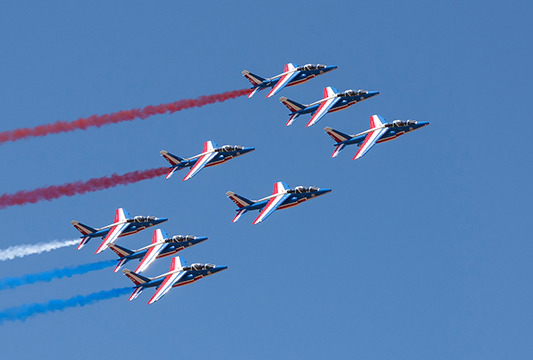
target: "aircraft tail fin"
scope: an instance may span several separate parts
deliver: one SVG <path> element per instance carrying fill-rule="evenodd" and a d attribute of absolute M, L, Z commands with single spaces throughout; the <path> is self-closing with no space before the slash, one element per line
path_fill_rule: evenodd
<path fill-rule="evenodd" d="M 234 192 L 229 191 L 225 194 L 240 208 L 242 208 L 253 204 L 255 202 L 239 195 L 234 193 Z"/>
<path fill-rule="evenodd" d="M 302 110 L 306 108 L 306 106 L 289 99 L 288 99 L 285 97 L 280 97 L 280 99 L 279 99 L 282 103 L 284 105 L 292 112 L 290 113 L 296 112 Z"/>
<path fill-rule="evenodd" d="M 140 286 L 150 281 L 150 279 L 127 269 L 122 270 L 122 272 L 125 276 L 133 282 L 136 286 Z"/>
<path fill-rule="evenodd" d="M 87 225 L 80 223 L 77 221 L 74 220 L 70 223 L 83 235 L 89 235 L 96 232 L 97 230 Z"/>
<path fill-rule="evenodd" d="M 110 244 L 109 246 L 113 252 L 114 252 L 121 258 L 125 257 L 134 253 L 135 252 L 119 245 L 114 244 Z"/>
<path fill-rule="evenodd" d="M 280 101 L 291 111 L 290 117 L 286 124 L 286 126 L 291 126 L 294 121 L 300 114 L 300 111 L 306 108 L 306 106 L 286 98 L 287 97 L 280 97 Z"/>
<path fill-rule="evenodd" d="M 85 246 L 89 241 L 92 237 L 90 235 L 94 233 L 98 231 L 97 230 L 87 225 L 80 223 L 74 220 L 70 222 L 83 236 L 82 240 L 81 240 L 79 246 L 78 244 L 77 250 L 79 250 Z"/>
<path fill-rule="evenodd" d="M 133 251 L 121 246 L 115 244 L 111 244 L 110 243 L 109 248 L 119 256 L 118 263 L 113 272 L 117 272 L 131 259 L 127 256 L 134 254 L 134 252 Z"/>
<path fill-rule="evenodd" d="M 164 150 L 161 150 L 160 153 L 170 164 L 172 166 L 169 171 L 165 177 L 165 179 L 169 179 L 176 171 L 181 169 L 181 167 L 175 165 L 179 165 L 183 159 Z"/>
<path fill-rule="evenodd" d="M 264 82 L 265 80 L 265 79 L 261 77 L 246 70 L 244 70 L 243 72 L 242 70 L 242 75 L 254 86 L 258 85 Z"/>
<path fill-rule="evenodd" d="M 324 130 L 336 143 L 339 143 L 350 139 L 354 137 L 333 129 L 329 127 L 325 127 Z"/>
<path fill-rule="evenodd" d="M 180 163 L 183 159 L 164 150 L 161 150 L 160 153 L 161 156 L 165 158 L 170 164 L 171 165 L 176 165 Z"/>

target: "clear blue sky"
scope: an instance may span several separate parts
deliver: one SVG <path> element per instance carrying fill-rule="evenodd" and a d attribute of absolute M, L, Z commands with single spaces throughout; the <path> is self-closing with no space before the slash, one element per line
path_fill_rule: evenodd
<path fill-rule="evenodd" d="M 304 128 L 308 116 L 285 128 L 288 111 L 276 98 L 264 99 L 265 94 L 120 124 L 0 145 L 2 169 L 0 187 L 2 193 L 167 165 L 158 152 L 163 149 L 184 157 L 198 154 L 205 140 L 256 147 L 256 152 L 203 171 L 190 181 L 156 179 L 79 196 L 1 210 L 3 227 L 0 247 L 79 237 L 69 222 L 74 219 L 96 226 L 109 224 L 117 207 L 124 207 L 133 215 L 152 215 L 171 219 L 161 227 L 169 234 L 191 234 L 210 237 L 208 241 L 181 253 L 187 261 L 229 265 L 229 270 L 186 287 L 174 289 L 155 305 L 145 305 L 152 293 L 147 291 L 131 303 L 122 297 L 75 309 L 37 316 L 24 322 L 7 322 L 0 326 L 2 358 L 114 358 L 313 359 L 336 358 L 381 359 L 529 359 L 533 357 L 531 297 L 531 144 L 531 6 L 522 1 L 452 1 L 223 2 L 121 1 L 65 2 L 4 2 L 0 4 L 0 131 L 105 113 L 248 87 L 240 72 L 245 69 L 266 77 L 280 73 L 287 62 L 332 64 L 340 68 L 306 84 L 285 89 L 279 94 L 303 103 L 319 100 L 323 88 L 381 90 L 380 96 L 324 118 L 312 128 Z M 0 309 L 131 285 L 123 275 L 107 269 L 80 276 L 2 291 Z M 255 216 L 248 214 L 232 225 L 235 206 L 224 194 L 228 189 L 250 198 L 267 196 L 274 182 L 332 188 L 334 192 L 289 210 L 277 212 L 262 224 L 250 226 Z M 357 148 L 347 147 L 339 157 L 331 160 L 332 141 L 322 130 L 326 125 L 351 134 L 366 130 L 372 113 L 387 118 L 431 121 L 431 126 L 375 147 L 359 161 L 350 161 Z M 94 255 L 95 243 L 80 251 L 70 248 L 0 263 L 2 278 L 114 258 L 112 252 Z M 147 231 L 119 240 L 119 244 L 136 249 L 151 241 Z M 169 269 L 168 259 L 154 263 L 145 274 L 152 277 Z"/>

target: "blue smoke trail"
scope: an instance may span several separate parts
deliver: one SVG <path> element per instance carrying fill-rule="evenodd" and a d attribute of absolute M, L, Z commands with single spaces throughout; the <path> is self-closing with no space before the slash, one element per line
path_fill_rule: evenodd
<path fill-rule="evenodd" d="M 99 301 L 118 297 L 129 293 L 132 289 L 130 286 L 125 288 L 113 289 L 112 290 L 102 291 L 84 296 L 78 295 L 66 300 L 51 300 L 45 303 L 24 304 L 18 307 L 9 308 L 2 311 L 0 311 L 0 326 L 6 321 L 24 321 L 33 316 L 50 312 L 61 311 L 67 308 L 72 307 L 89 305 Z"/>
<path fill-rule="evenodd" d="M 40 273 L 30 274 L 24 275 L 20 277 L 9 277 L 0 280 L 0 290 L 11 289 L 19 286 L 36 283 L 37 282 L 49 282 L 55 278 L 70 277 L 77 274 L 83 274 L 88 272 L 106 268 L 116 264 L 116 260 L 108 260 L 99 262 L 60 269 L 53 269 L 49 271 L 45 271 Z"/>

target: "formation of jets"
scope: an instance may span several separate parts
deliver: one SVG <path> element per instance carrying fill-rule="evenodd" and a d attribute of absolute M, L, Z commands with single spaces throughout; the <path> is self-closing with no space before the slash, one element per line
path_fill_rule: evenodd
<path fill-rule="evenodd" d="M 226 270 L 227 266 L 197 263 L 187 266 L 184 260 L 178 256 L 172 258 L 169 272 L 151 278 L 140 275 L 157 259 L 173 256 L 180 251 L 205 241 L 208 237 L 199 237 L 191 235 L 177 235 L 169 237 L 163 229 L 154 229 L 151 243 L 135 251 L 114 243 L 118 238 L 136 233 L 146 228 L 165 222 L 167 218 L 159 218 L 152 216 L 136 216 L 131 219 L 123 207 L 115 210 L 115 217 L 112 224 L 99 228 L 94 228 L 75 221 L 70 222 L 82 235 L 78 250 L 85 246 L 93 238 L 102 236 L 103 240 L 95 252 L 96 255 L 109 247 L 118 257 L 114 273 L 122 269 L 124 275 L 134 283 L 134 290 L 129 300 L 133 300 L 146 288 L 155 287 L 155 292 L 147 304 L 155 303 L 172 288 L 192 283 L 202 278 Z M 349 135 L 328 127 L 323 129 L 334 141 L 335 149 L 331 157 L 337 157 L 346 146 L 356 144 L 359 148 L 352 160 L 358 159 L 367 153 L 375 144 L 395 139 L 404 134 L 428 125 L 427 121 L 398 120 L 388 123 L 379 115 L 371 115 L 369 129 L 355 135 Z M 259 200 L 250 200 L 231 191 L 225 194 L 237 205 L 236 214 L 231 222 L 235 222 L 248 211 L 260 211 L 252 225 L 262 222 L 275 211 L 296 206 L 303 202 L 331 192 L 331 189 L 322 189 L 314 186 L 289 188 L 284 182 L 276 182 L 273 188 L 272 194 Z M 356 90 L 347 90 L 341 93 L 332 87 L 323 88 L 323 98 L 306 106 L 281 96 L 280 100 L 291 112 L 286 126 L 291 125 L 297 117 L 303 114 L 312 115 L 305 127 L 315 125 L 325 114 L 345 109 L 352 105 L 380 94 L 378 91 Z M 159 152 L 170 164 L 169 171 L 164 179 L 168 179 L 178 170 L 190 168 L 182 181 L 189 180 L 205 167 L 217 165 L 255 150 L 255 148 L 232 145 L 217 146 L 213 141 L 206 141 L 200 154 L 187 158 L 181 158 L 164 150 Z M 271 97 L 286 87 L 304 83 L 317 76 L 334 70 L 338 66 L 317 65 L 309 64 L 302 67 L 288 62 L 281 74 L 266 79 L 245 70 L 241 74 L 253 84 L 247 98 L 264 89 L 271 88 L 266 97 Z M 140 260 L 134 271 L 122 268 L 131 260 Z"/>

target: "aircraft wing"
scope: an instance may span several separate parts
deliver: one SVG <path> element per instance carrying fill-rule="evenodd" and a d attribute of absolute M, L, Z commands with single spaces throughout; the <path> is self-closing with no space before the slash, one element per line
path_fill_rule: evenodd
<path fill-rule="evenodd" d="M 208 162 L 214 158 L 218 154 L 213 151 L 216 146 L 215 142 L 209 141 L 204 143 L 202 154 L 204 154 L 199 157 L 194 165 L 191 169 L 183 179 L 182 181 L 188 180 L 197 174 L 200 170 L 204 168 Z"/>
<path fill-rule="evenodd" d="M 96 251 L 95 254 L 99 253 L 105 250 L 106 249 L 108 244 L 113 243 L 114 243 L 117 239 L 128 226 L 130 224 L 126 223 L 121 223 L 121 224 L 111 227 L 108 233 Z"/>
<path fill-rule="evenodd" d="M 290 195 L 284 191 L 288 190 L 288 186 L 282 182 L 278 182 L 274 184 L 273 195 L 257 217 L 252 224 L 256 224 L 261 222 L 265 220 L 270 214 L 276 210 L 278 206 L 282 204 Z"/>
<path fill-rule="evenodd" d="M 355 155 L 352 159 L 353 160 L 357 159 L 361 157 L 367 153 L 375 144 L 388 129 L 386 128 L 382 128 L 369 133 L 366 135 L 365 139 L 359 149 Z"/>
<path fill-rule="evenodd" d="M 323 99 L 328 99 L 322 102 L 321 102 L 318 108 L 314 113 L 310 120 L 307 124 L 306 127 L 312 126 L 322 118 L 340 99 L 340 97 L 334 97 L 337 93 L 334 88 L 328 87 L 323 89 Z"/>
<path fill-rule="evenodd" d="M 180 271 L 178 272 L 172 273 L 166 276 L 163 281 L 147 304 L 153 303 L 157 301 L 171 289 L 173 285 L 183 277 L 188 271 Z M 178 266 L 182 268 L 185 266 L 185 262 L 178 256 L 171 260 L 170 272 L 177 269 Z"/>
<path fill-rule="evenodd" d="M 277 93 L 282 89 L 295 77 L 301 72 L 299 71 L 295 71 L 296 67 L 291 63 L 285 65 L 284 71 L 284 75 L 282 75 L 276 84 L 272 89 L 267 95 L 266 98 L 268 98 L 276 94 Z"/>
<path fill-rule="evenodd" d="M 107 234 L 101 244 L 96 251 L 95 254 L 99 253 L 105 250 L 108 244 L 116 241 L 116 240 L 129 225 L 126 221 L 129 217 L 128 213 L 124 208 L 120 208 L 115 211 L 114 225 L 110 228 Z"/>
<path fill-rule="evenodd" d="M 169 291 L 175 283 L 181 279 L 186 273 L 186 271 L 176 273 L 172 274 L 166 276 L 163 281 L 147 304 L 151 304 L 157 301 Z"/>
<path fill-rule="evenodd" d="M 352 159 L 353 160 L 360 158 L 368 152 L 388 129 L 387 127 L 383 128 L 384 119 L 378 115 L 373 115 L 369 117 L 369 123 L 370 129 L 376 128 L 376 130 L 367 133 L 365 139 L 361 145 L 359 149 L 355 155 Z"/>
<path fill-rule="evenodd" d="M 162 241 L 166 238 L 166 234 L 162 229 L 157 229 L 153 231 L 152 244 L 158 244 L 154 246 L 149 247 L 144 257 L 142 258 L 140 263 L 134 272 L 136 273 L 140 273 L 146 269 L 157 257 L 166 246 L 167 244 Z"/>

